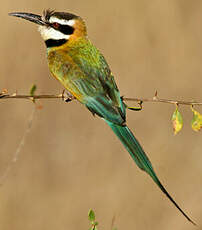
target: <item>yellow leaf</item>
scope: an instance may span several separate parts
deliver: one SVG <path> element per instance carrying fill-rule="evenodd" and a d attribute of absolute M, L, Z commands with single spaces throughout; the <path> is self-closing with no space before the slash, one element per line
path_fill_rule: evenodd
<path fill-rule="evenodd" d="M 193 117 L 191 122 L 191 126 L 194 131 L 199 131 L 202 127 L 202 115 L 197 111 L 193 109 L 193 107 L 191 108 L 193 113 Z"/>
<path fill-rule="evenodd" d="M 173 114 L 172 116 L 172 120 L 173 126 L 174 134 L 176 134 L 182 129 L 183 125 L 183 121 L 182 116 L 178 109 L 178 107 L 176 107 L 176 109 Z"/>

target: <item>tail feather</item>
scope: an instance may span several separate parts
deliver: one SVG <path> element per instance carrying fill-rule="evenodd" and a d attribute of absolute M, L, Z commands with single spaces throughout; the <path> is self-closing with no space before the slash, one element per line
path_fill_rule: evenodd
<path fill-rule="evenodd" d="M 176 207 L 186 218 L 188 220 L 193 224 L 196 225 L 179 206 L 173 199 L 161 183 L 153 169 L 152 165 L 149 159 L 146 155 L 143 149 L 136 138 L 135 138 L 133 134 L 127 126 L 121 126 L 113 123 L 109 121 L 105 120 L 110 127 L 111 127 L 113 131 L 118 137 L 121 141 L 131 156 L 132 158 L 138 166 L 138 167 L 148 173 L 161 190 Z"/>

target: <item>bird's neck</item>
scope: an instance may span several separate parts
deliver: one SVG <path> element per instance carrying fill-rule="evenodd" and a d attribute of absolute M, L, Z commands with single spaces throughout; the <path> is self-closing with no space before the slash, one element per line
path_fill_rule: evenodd
<path fill-rule="evenodd" d="M 47 47 L 47 51 L 48 53 L 52 51 L 63 50 L 67 50 L 77 49 L 85 47 L 85 45 L 89 43 L 89 40 L 85 37 L 69 37 L 71 38 L 67 40 L 65 39 L 54 40 L 52 39 L 46 40 L 45 43 Z"/>

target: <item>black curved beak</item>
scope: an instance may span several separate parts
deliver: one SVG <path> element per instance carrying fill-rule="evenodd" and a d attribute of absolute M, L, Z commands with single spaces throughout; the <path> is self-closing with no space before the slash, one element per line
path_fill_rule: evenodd
<path fill-rule="evenodd" d="M 30 13 L 18 12 L 12 12 L 14 13 L 9 13 L 10 16 L 13 16 L 22 18 L 35 23 L 39 25 L 47 25 L 47 23 L 42 20 L 41 16 Z"/>

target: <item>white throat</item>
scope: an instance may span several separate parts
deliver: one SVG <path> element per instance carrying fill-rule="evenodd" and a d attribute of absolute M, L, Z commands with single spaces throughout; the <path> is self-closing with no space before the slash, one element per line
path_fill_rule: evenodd
<path fill-rule="evenodd" d="M 50 39 L 57 40 L 64 39 L 68 40 L 71 35 L 66 35 L 57 30 L 53 29 L 55 28 L 43 26 L 39 26 L 39 28 L 38 29 L 42 37 L 45 41 Z"/>

